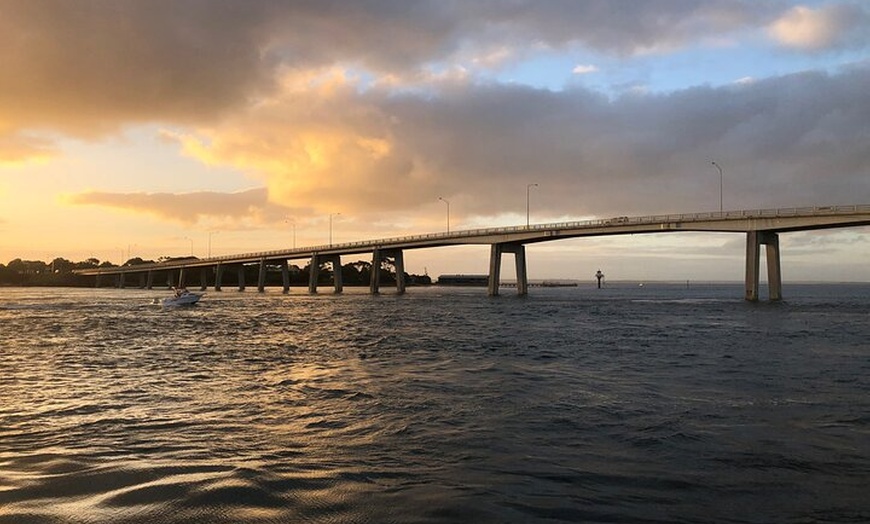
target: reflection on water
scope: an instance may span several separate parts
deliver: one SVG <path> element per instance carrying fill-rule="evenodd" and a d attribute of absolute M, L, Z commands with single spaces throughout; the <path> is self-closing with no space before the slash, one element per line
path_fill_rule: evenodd
<path fill-rule="evenodd" d="M 194 308 L 165 310 L 149 303 L 160 291 L 0 289 L 0 522 L 458 522 L 580 522 L 793 522 L 870 520 L 865 488 L 870 474 L 870 358 L 870 286 L 790 286 L 785 304 L 748 304 L 740 300 L 741 286 L 646 286 L 642 288 L 540 288 L 524 299 L 509 295 L 490 300 L 481 289 L 413 289 L 406 296 L 369 296 L 360 290 L 334 295 L 211 292 Z"/>

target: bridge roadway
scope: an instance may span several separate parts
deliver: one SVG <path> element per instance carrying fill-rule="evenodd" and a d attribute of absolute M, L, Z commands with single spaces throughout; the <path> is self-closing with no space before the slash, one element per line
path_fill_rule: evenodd
<path fill-rule="evenodd" d="M 333 284 L 336 292 L 342 292 L 340 256 L 372 252 L 372 268 L 380 268 L 386 258 L 394 258 L 397 277 L 397 292 L 405 291 L 403 250 L 473 244 L 491 246 L 488 293 L 492 296 L 498 295 L 502 257 L 504 253 L 513 254 L 515 258 L 518 294 L 525 295 L 528 291 L 525 244 L 581 237 L 672 232 L 723 232 L 742 233 L 746 235 L 745 299 L 751 301 L 759 300 L 759 276 L 760 246 L 766 246 L 769 299 L 774 301 L 782 299 L 782 284 L 779 241 L 779 233 L 870 225 L 870 205 L 843 206 L 807 207 L 631 217 L 624 216 L 605 219 L 468 230 L 362 241 L 196 259 L 177 260 L 150 264 L 81 270 L 76 273 L 97 276 L 97 286 L 101 276 L 117 275 L 119 288 L 125 286 L 125 276 L 139 274 L 140 286 L 151 289 L 155 272 L 168 272 L 167 282 L 171 285 L 174 271 L 178 274 L 178 285 L 184 285 L 185 272 L 199 268 L 201 276 L 201 289 L 206 289 L 208 270 L 214 270 L 214 289 L 220 292 L 224 270 L 228 267 L 237 267 L 239 290 L 245 289 L 243 267 L 250 264 L 259 264 L 258 291 L 264 290 L 267 265 L 280 265 L 285 293 L 289 290 L 288 260 L 310 259 L 309 292 L 316 293 L 318 272 L 322 264 L 331 263 L 333 270 Z M 378 294 L 380 272 L 372 270 L 370 292 Z"/>

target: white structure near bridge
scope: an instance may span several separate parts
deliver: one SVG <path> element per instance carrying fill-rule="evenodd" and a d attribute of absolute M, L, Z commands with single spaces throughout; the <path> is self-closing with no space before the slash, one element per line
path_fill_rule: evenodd
<path fill-rule="evenodd" d="M 850 205 L 846 206 L 807 207 L 631 217 L 623 216 L 606 219 L 455 231 L 280 250 L 129 266 L 80 270 L 79 274 L 100 277 L 117 275 L 119 287 L 124 287 L 125 276 L 139 274 L 142 287 L 152 287 L 154 272 L 178 272 L 178 285 L 183 285 L 186 272 L 200 268 L 201 286 L 205 290 L 209 270 L 214 270 L 214 290 L 220 290 L 224 272 L 227 267 L 236 267 L 239 275 L 239 289 L 244 289 L 244 265 L 259 264 L 258 290 L 264 290 L 267 265 L 281 265 L 285 293 L 289 290 L 288 260 L 310 259 L 309 292 L 316 292 L 318 271 L 322 263 L 332 264 L 335 292 L 341 292 L 341 256 L 372 252 L 372 271 L 370 290 L 375 295 L 379 290 L 380 268 L 386 257 L 394 259 L 398 293 L 405 292 L 403 250 L 474 244 L 491 245 L 488 292 L 490 296 L 498 295 L 502 257 L 506 252 L 515 255 L 518 294 L 525 295 L 528 291 L 525 245 L 562 239 L 598 236 L 672 232 L 725 232 L 740 233 L 746 235 L 745 282 L 745 299 L 751 301 L 759 300 L 759 270 L 761 246 L 766 246 L 769 299 L 774 301 L 782 299 L 782 283 L 779 240 L 780 233 L 813 230 L 865 226 L 870 225 L 870 205 Z"/>

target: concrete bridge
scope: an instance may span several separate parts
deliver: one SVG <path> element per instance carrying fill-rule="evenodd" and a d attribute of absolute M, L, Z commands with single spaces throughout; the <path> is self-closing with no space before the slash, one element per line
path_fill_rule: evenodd
<path fill-rule="evenodd" d="M 380 286 L 380 268 L 386 258 L 393 258 L 396 270 L 396 286 L 399 293 L 405 292 L 403 250 L 473 244 L 491 246 L 488 293 L 492 296 L 498 295 L 503 254 L 508 253 L 515 257 L 518 295 L 526 295 L 528 291 L 525 245 L 563 239 L 598 236 L 672 232 L 729 232 L 746 234 L 745 283 L 745 299 L 751 301 L 759 300 L 759 269 L 761 246 L 765 246 L 768 279 L 769 299 L 774 301 L 782 299 L 782 284 L 779 241 L 779 233 L 870 225 L 870 205 L 850 205 L 846 206 L 808 207 L 632 217 L 625 216 L 583 221 L 468 230 L 420 235 L 196 259 L 190 259 L 132 266 L 79 270 L 78 274 L 96 276 L 98 286 L 100 277 L 117 276 L 119 288 L 125 286 L 125 277 L 139 275 L 140 286 L 150 289 L 156 272 L 176 273 L 178 285 L 184 285 L 186 273 L 200 269 L 201 289 L 206 289 L 209 270 L 215 272 L 214 289 L 220 292 L 225 269 L 233 267 L 237 269 L 239 290 L 245 289 L 244 266 L 259 264 L 258 291 L 264 291 L 267 265 L 281 267 L 284 292 L 289 290 L 288 260 L 310 259 L 309 292 L 316 293 L 319 267 L 328 262 L 333 267 L 333 284 L 335 292 L 342 292 L 341 256 L 365 253 L 372 253 L 371 293 L 378 294 Z"/>

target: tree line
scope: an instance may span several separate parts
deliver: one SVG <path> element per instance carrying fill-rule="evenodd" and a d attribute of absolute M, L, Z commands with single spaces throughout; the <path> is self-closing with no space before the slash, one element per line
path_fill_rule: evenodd
<path fill-rule="evenodd" d="M 56 258 L 50 262 L 27 260 L 17 258 L 4 265 L 0 262 L 0 285 L 13 286 L 94 286 L 94 278 L 75 274 L 74 270 L 119 267 L 115 264 L 94 258 L 89 258 L 83 261 L 75 262 L 62 258 Z M 367 286 L 370 282 L 372 267 L 370 262 L 360 260 L 342 265 L 341 269 L 343 284 L 347 286 Z M 307 264 L 303 266 L 289 265 L 290 285 L 307 285 L 311 267 Z M 161 257 L 154 261 L 136 257 L 128 260 L 120 266 L 124 267 L 185 259 L 196 260 L 196 257 Z M 382 284 L 388 284 L 395 281 L 395 269 L 394 260 L 387 258 L 379 271 Z M 266 285 L 282 285 L 280 266 L 268 266 Z M 428 275 L 416 275 L 405 273 L 406 285 L 428 285 L 432 283 Z M 323 284 L 333 281 L 331 264 L 325 264 L 319 270 L 318 281 Z M 258 266 L 245 266 L 245 279 L 249 282 L 256 282 L 259 270 Z M 235 277 L 234 272 L 226 275 L 223 280 L 229 285 Z M 189 282 L 199 283 L 199 276 L 191 273 Z M 214 276 L 212 271 L 208 284 L 214 285 Z M 127 282 L 127 286 L 135 286 L 135 282 Z M 159 280 L 154 280 L 155 285 L 159 285 Z"/>

